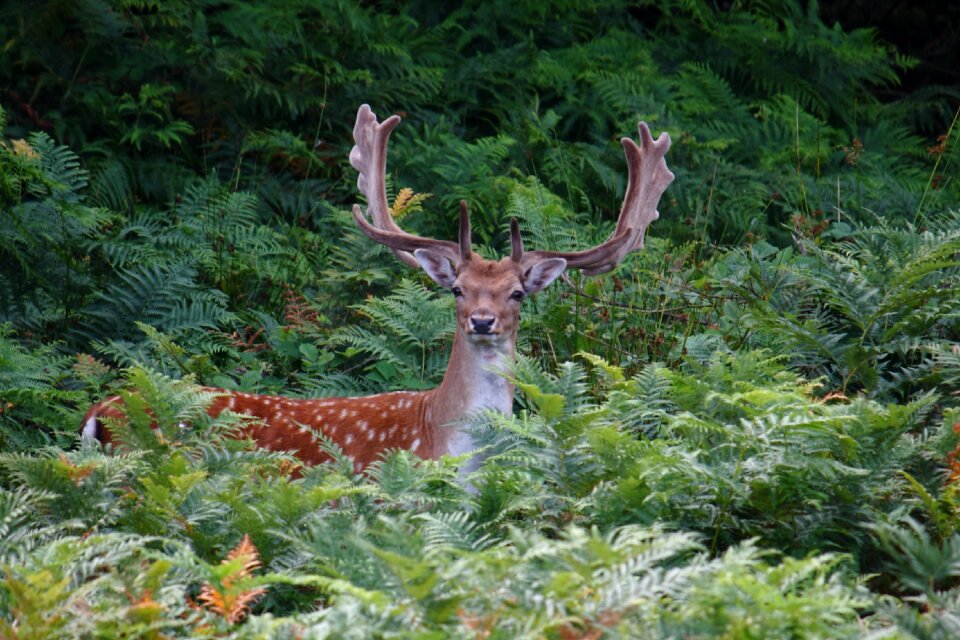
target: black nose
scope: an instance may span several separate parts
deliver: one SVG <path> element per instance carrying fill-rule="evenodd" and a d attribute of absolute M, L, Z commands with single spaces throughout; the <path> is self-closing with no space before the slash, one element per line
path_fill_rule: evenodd
<path fill-rule="evenodd" d="M 478 334 L 490 334 L 495 321 L 495 317 L 471 317 L 470 321 L 474 332 Z"/>

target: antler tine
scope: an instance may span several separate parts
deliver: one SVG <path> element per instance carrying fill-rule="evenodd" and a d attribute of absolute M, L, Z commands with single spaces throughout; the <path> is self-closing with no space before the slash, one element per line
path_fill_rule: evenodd
<path fill-rule="evenodd" d="M 628 185 L 616 228 L 609 239 L 600 245 L 584 251 L 572 252 L 536 251 L 523 254 L 524 265 L 546 258 L 557 257 L 565 258 L 569 268 L 580 268 L 586 276 L 604 273 L 616 267 L 629 252 L 643 248 L 644 237 L 647 227 L 660 216 L 657 207 L 663 193 L 675 177 L 666 164 L 664 157 L 671 145 L 670 135 L 665 132 L 654 140 L 646 123 L 641 121 L 638 125 L 641 145 L 626 137 L 621 139 L 628 166 Z"/>
<path fill-rule="evenodd" d="M 522 262 L 524 251 L 523 243 L 519 223 L 516 217 L 510 219 L 511 255 L 511 260 L 518 263 Z"/>
<path fill-rule="evenodd" d="M 355 220 L 365 234 L 374 241 L 389 247 L 398 258 L 406 264 L 418 269 L 420 265 L 410 252 L 416 249 L 432 249 L 457 264 L 461 260 L 460 248 L 453 242 L 420 237 L 406 232 L 395 223 L 388 206 L 385 183 L 387 145 L 391 131 L 402 121 L 399 116 L 393 115 L 380 124 L 368 105 L 364 104 L 358 110 L 354 133 L 355 145 L 349 154 L 351 165 L 359 172 L 357 186 L 367 199 L 368 207 L 367 212 L 372 220 L 372 224 L 366 220 L 359 206 L 355 205 L 353 211 Z"/>
<path fill-rule="evenodd" d="M 460 207 L 459 240 L 460 259 L 462 263 L 470 259 L 472 252 L 472 236 L 469 211 L 466 200 L 460 200 Z"/>

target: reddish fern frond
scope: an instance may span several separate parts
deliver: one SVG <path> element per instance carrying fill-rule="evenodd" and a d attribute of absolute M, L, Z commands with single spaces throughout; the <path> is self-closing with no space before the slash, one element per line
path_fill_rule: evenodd
<path fill-rule="evenodd" d="M 285 319 L 287 328 L 294 328 L 315 327 L 320 321 L 320 317 L 317 311 L 311 307 L 308 300 L 300 293 L 289 288 L 283 294 L 285 302 L 284 319 Z"/>
<path fill-rule="evenodd" d="M 236 331 L 228 336 L 230 346 L 239 350 L 246 352 L 254 353 L 269 350 L 271 346 L 267 343 L 258 341 L 263 337 L 264 331 L 262 327 L 254 331 L 252 327 L 245 327 L 244 331 L 244 335 Z"/>
<path fill-rule="evenodd" d="M 221 580 L 220 589 L 208 582 L 203 585 L 197 600 L 203 608 L 222 617 L 230 624 L 240 623 L 249 613 L 251 605 L 261 596 L 266 593 L 266 588 L 262 587 L 243 589 L 239 586 L 243 581 L 252 577 L 254 571 L 262 566 L 258 551 L 246 533 L 240 542 L 227 556 L 221 565 L 241 559 L 241 567 L 225 577 Z"/>
<path fill-rule="evenodd" d="M 59 456 L 59 460 L 68 477 L 78 486 L 82 483 L 82 481 L 93 473 L 96 469 L 97 465 L 92 463 L 84 465 L 78 465 L 69 460 L 65 454 L 61 453 Z"/>
<path fill-rule="evenodd" d="M 107 375 L 110 371 L 110 367 L 98 359 L 91 355 L 82 353 L 76 355 L 76 361 L 72 366 L 73 371 L 78 377 L 86 379 L 98 378 Z"/>

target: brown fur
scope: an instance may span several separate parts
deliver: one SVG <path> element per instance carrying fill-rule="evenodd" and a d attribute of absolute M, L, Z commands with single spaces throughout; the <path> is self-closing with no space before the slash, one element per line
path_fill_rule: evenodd
<path fill-rule="evenodd" d="M 519 267 L 510 260 L 490 261 L 475 255 L 461 266 L 455 284 L 463 293 L 457 300 L 457 331 L 446 375 L 438 388 L 424 392 L 393 392 L 364 397 L 301 399 L 241 393 L 211 388 L 207 390 L 218 394 L 206 411 L 215 417 L 225 410 L 261 419 L 263 423 L 252 426 L 243 432 L 263 448 L 274 450 L 292 450 L 306 464 L 316 464 L 329 458 L 320 450 L 317 434 L 321 434 L 337 443 L 360 471 L 391 449 L 405 449 L 425 458 L 437 458 L 447 452 L 452 430 L 440 428 L 461 419 L 474 392 L 477 365 L 487 361 L 491 364 L 500 354 L 513 358 L 522 301 L 511 298 L 514 291 L 523 290 Z M 99 426 L 98 437 L 104 443 L 116 441 L 102 418 L 110 418 L 123 422 L 122 400 L 115 396 L 91 407 L 83 420 L 96 417 Z M 470 319 L 478 314 L 495 318 L 491 333 L 480 335 L 473 331 Z"/>
<path fill-rule="evenodd" d="M 322 434 L 336 442 L 355 463 L 357 470 L 363 469 L 388 449 L 408 449 L 424 457 L 432 457 L 433 443 L 413 426 L 422 419 L 424 398 L 430 392 L 394 392 L 365 397 L 316 399 L 298 399 L 224 391 L 219 389 L 207 389 L 219 394 L 206 410 L 213 417 L 228 409 L 236 413 L 258 418 L 263 421 L 248 428 L 243 434 L 254 439 L 258 446 L 272 450 L 293 450 L 304 463 L 316 464 L 329 459 L 320 449 L 317 434 Z M 96 416 L 100 427 L 98 437 L 103 443 L 114 442 L 115 438 L 103 420 L 107 418 L 123 422 L 122 400 L 116 396 L 91 407 L 84 419 Z"/>

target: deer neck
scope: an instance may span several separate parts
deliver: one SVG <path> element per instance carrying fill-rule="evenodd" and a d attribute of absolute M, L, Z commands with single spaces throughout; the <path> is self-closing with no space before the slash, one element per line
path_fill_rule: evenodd
<path fill-rule="evenodd" d="M 514 391 L 513 385 L 504 377 L 513 361 L 515 352 L 516 334 L 496 345 L 472 342 L 458 329 L 454 342 L 449 363 L 441 385 L 433 391 L 426 422 L 435 430 L 434 449 L 436 455 L 448 454 L 461 455 L 474 449 L 474 443 L 464 429 L 465 417 L 480 410 L 491 409 L 507 414 L 511 414 Z"/>

